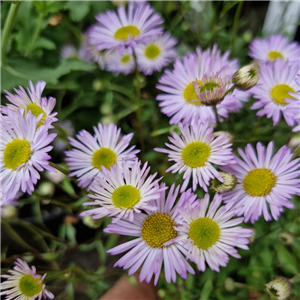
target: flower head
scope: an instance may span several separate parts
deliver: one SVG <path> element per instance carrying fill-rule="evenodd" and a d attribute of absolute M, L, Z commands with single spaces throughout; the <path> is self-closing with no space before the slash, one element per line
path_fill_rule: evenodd
<path fill-rule="evenodd" d="M 9 275 L 2 275 L 0 276 L 8 279 L 0 284 L 1 288 L 0 295 L 6 295 L 6 300 L 11 300 L 18 299 L 27 300 L 42 299 L 42 297 L 46 299 L 54 299 L 54 295 L 45 288 L 43 281 L 47 274 L 44 274 L 43 276 L 36 274 L 36 268 L 33 266 L 30 268 L 27 263 L 20 259 L 15 260 L 15 265 L 13 269 L 8 271 Z"/>
<path fill-rule="evenodd" d="M 219 208 L 222 201 L 222 196 L 217 193 L 209 206 L 209 194 L 205 194 L 204 199 L 200 199 L 193 201 L 189 201 L 180 209 L 179 214 L 180 217 L 176 220 L 178 224 L 175 228 L 179 233 L 177 237 L 170 241 L 164 244 L 169 246 L 169 243 L 176 242 L 180 243 L 183 247 L 187 249 L 187 259 L 195 262 L 199 270 L 204 272 L 206 268 L 206 262 L 212 270 L 219 272 L 219 266 L 225 267 L 229 261 L 229 255 L 237 258 L 241 257 L 235 247 L 244 249 L 248 249 L 249 237 L 252 237 L 252 230 L 234 226 L 243 222 L 243 218 L 230 219 L 234 216 L 234 211 L 226 209 L 225 205 Z"/>
<path fill-rule="evenodd" d="M 229 139 L 225 134 L 221 135 L 216 138 L 213 135 L 213 127 L 210 127 L 207 123 L 203 124 L 199 121 L 197 122 L 193 122 L 190 127 L 179 124 L 182 136 L 179 136 L 175 131 L 169 139 L 172 144 L 165 144 L 172 150 L 166 149 L 154 149 L 159 152 L 167 153 L 169 157 L 169 161 L 173 161 L 175 162 L 166 172 L 172 171 L 172 173 L 178 172 L 179 174 L 184 172 L 183 178 L 184 182 L 182 186 L 182 191 L 184 191 L 192 177 L 193 189 L 195 191 L 198 185 L 206 191 L 210 179 L 215 178 L 222 182 L 224 181 L 212 164 L 223 165 L 234 163 L 232 154 L 231 143 L 228 143 Z"/>
<path fill-rule="evenodd" d="M 274 278 L 271 281 L 266 284 L 265 283 L 266 289 L 266 290 L 272 299 L 284 300 L 288 298 L 291 295 L 292 291 L 292 285 L 290 281 L 286 278 L 282 276 L 278 276 Z"/>
<path fill-rule="evenodd" d="M 117 75 L 120 73 L 124 75 L 125 75 L 129 74 L 133 72 L 135 68 L 135 64 L 133 56 L 126 48 L 125 50 L 124 50 L 120 53 L 116 50 L 110 53 L 107 58 L 106 69 L 106 70 L 111 72 Z"/>
<path fill-rule="evenodd" d="M 146 162 L 143 166 L 136 159 L 133 164 L 124 160 L 121 168 L 117 165 L 111 166 L 110 170 L 105 168 L 102 169 L 102 176 L 93 181 L 90 187 L 91 192 L 88 196 L 95 200 L 92 202 L 87 202 L 82 205 L 87 205 L 98 206 L 97 208 L 91 209 L 81 213 L 82 216 L 91 215 L 96 219 L 106 216 L 115 216 L 119 219 L 123 218 L 133 220 L 134 212 L 140 212 L 145 209 L 156 211 L 158 208 L 149 201 L 159 198 L 161 189 L 157 183 L 161 180 L 159 179 L 154 180 L 156 173 L 148 176 L 150 169 Z"/>
<path fill-rule="evenodd" d="M 2 190 L 4 197 L 16 195 L 20 188 L 24 192 L 31 194 L 34 190 L 34 186 L 40 178 L 38 171 L 44 171 L 44 169 L 55 172 L 57 171 L 49 165 L 48 161 L 51 157 L 47 154 L 53 147 L 48 145 L 52 142 L 56 135 L 55 133 L 48 134 L 48 131 L 51 126 L 51 120 L 46 121 L 43 125 L 37 126 L 42 118 L 41 114 L 37 119 L 31 112 L 26 113 L 24 117 L 21 111 L 8 111 L 8 114 L 5 118 L 1 113 L 0 120 L 2 128 L 0 137 L 1 177 Z"/>
<path fill-rule="evenodd" d="M 102 176 L 102 166 L 108 169 L 114 165 L 118 165 L 121 169 L 122 165 L 122 160 L 125 159 L 129 164 L 133 165 L 134 161 L 139 150 L 133 150 L 135 146 L 125 149 L 128 147 L 133 134 L 124 135 L 121 139 L 121 130 L 113 124 L 105 125 L 98 123 L 98 127 L 94 127 L 94 136 L 84 130 L 80 131 L 77 136 L 78 141 L 70 136 L 69 138 L 70 144 L 75 148 L 65 152 L 67 164 L 71 171 L 70 176 L 74 176 L 78 177 L 79 185 L 83 187 L 87 187 L 91 183 L 95 176 Z"/>
<path fill-rule="evenodd" d="M 137 56 L 137 62 L 140 70 L 146 75 L 151 75 L 155 71 L 160 71 L 174 60 L 177 54 L 174 48 L 177 42 L 176 38 L 171 37 L 169 33 L 165 33 L 165 34 L 158 36 L 150 38 L 144 43 L 139 44 L 135 49 L 135 52 Z"/>
<path fill-rule="evenodd" d="M 95 26 L 94 30 L 89 33 L 90 37 L 90 43 L 97 46 L 97 50 L 114 49 L 118 48 L 120 52 L 126 47 L 134 48 L 138 43 L 143 42 L 145 38 L 161 34 L 163 29 L 159 25 L 163 23 L 163 21 L 160 15 L 154 12 L 154 10 L 148 3 L 134 2 L 128 2 L 128 11 L 126 14 L 125 6 L 118 6 L 118 13 L 111 11 L 107 11 L 96 16 L 97 23 Z"/>
<path fill-rule="evenodd" d="M 234 189 L 236 185 L 237 181 L 237 179 L 233 174 L 226 172 L 219 172 L 219 174 L 223 179 L 225 181 L 221 182 L 216 178 L 215 177 L 212 181 L 211 188 L 212 189 L 218 193 L 222 193 L 226 191 L 230 191 Z"/>
<path fill-rule="evenodd" d="M 257 155 L 250 143 L 248 144 L 244 153 L 240 148 L 238 151 L 242 159 L 235 157 L 236 165 L 226 166 L 222 168 L 236 176 L 238 182 L 236 186 L 233 190 L 222 194 L 226 204 L 234 210 L 236 210 L 237 216 L 244 215 L 246 222 L 250 220 L 253 223 L 263 214 L 266 221 L 273 219 L 277 220 L 284 207 L 293 208 L 293 204 L 289 200 L 293 194 L 300 195 L 299 187 L 300 181 L 299 177 L 300 159 L 292 160 L 293 154 L 291 150 L 286 145 L 280 148 L 276 154 L 272 157 L 274 143 L 270 142 L 266 148 L 259 143 L 256 145 Z M 268 214 L 270 209 L 272 217 Z"/>
<path fill-rule="evenodd" d="M 291 93 L 295 93 L 299 88 L 294 80 L 299 70 L 299 68 L 297 64 L 292 65 L 281 60 L 276 60 L 275 62 L 271 63 L 272 62 L 261 64 L 261 68 L 260 79 L 255 87 L 251 91 L 254 97 L 259 100 L 251 106 L 251 109 L 260 109 L 256 114 L 260 116 L 266 115 L 269 118 L 273 118 L 273 124 L 276 125 L 283 115 L 288 125 L 292 127 L 295 123 L 294 118 L 290 117 L 290 104 L 285 100 L 289 98 L 297 99 L 289 94 Z"/>
<path fill-rule="evenodd" d="M 232 81 L 234 85 L 234 87 L 238 89 L 243 91 L 248 90 L 255 86 L 259 79 L 259 73 L 260 69 L 259 65 L 255 62 L 252 62 L 252 63 L 241 68 L 233 74 Z"/>
<path fill-rule="evenodd" d="M 150 201 L 157 207 L 157 211 L 153 212 L 152 210 L 145 209 L 146 214 L 134 214 L 134 219 L 130 221 L 121 220 L 114 224 L 110 224 L 104 231 L 110 233 L 115 233 L 123 235 L 135 236 L 137 238 L 107 251 L 114 255 L 130 250 L 114 265 L 129 269 L 129 275 L 133 274 L 142 266 L 140 274 L 140 281 L 146 280 L 149 283 L 154 274 L 154 284 L 156 285 L 161 271 L 162 265 L 164 262 L 165 276 L 168 283 L 176 281 L 176 272 L 186 280 L 188 271 L 194 275 L 194 271 L 184 258 L 182 254 L 186 254 L 186 250 L 176 242 L 164 247 L 165 242 L 177 237 L 178 233 L 174 228 L 176 225 L 175 220 L 178 214 L 178 208 L 187 201 L 191 201 L 197 197 L 188 191 L 181 194 L 179 201 L 175 204 L 180 187 L 173 184 L 167 196 L 165 194 L 165 187 L 162 183 L 160 195 L 157 199 Z"/>
<path fill-rule="evenodd" d="M 299 61 L 300 45 L 296 42 L 290 42 L 287 37 L 279 35 L 273 35 L 268 38 L 256 38 L 251 42 L 250 47 L 249 45 L 250 50 L 248 55 L 254 59 L 263 62 L 272 61 L 276 60 L 289 61 L 289 63 L 298 63 Z"/>
<path fill-rule="evenodd" d="M 31 81 L 29 81 L 30 87 L 31 88 L 27 88 L 27 94 L 23 87 L 19 86 L 19 89 L 13 89 L 16 93 L 15 95 L 5 90 L 6 97 L 11 104 L 7 104 L 6 108 L 2 105 L 1 110 L 4 114 L 8 114 L 8 110 L 19 111 L 17 110 L 22 110 L 26 112 L 30 111 L 36 117 L 43 115 L 39 122 L 39 126 L 49 120 L 53 122 L 58 120 L 54 117 L 57 115 L 57 112 L 52 113 L 55 106 L 56 102 L 55 98 L 51 97 L 47 98 L 46 97 L 42 97 L 42 93 L 45 87 L 46 82 L 42 81 L 38 81 L 35 87 Z"/>

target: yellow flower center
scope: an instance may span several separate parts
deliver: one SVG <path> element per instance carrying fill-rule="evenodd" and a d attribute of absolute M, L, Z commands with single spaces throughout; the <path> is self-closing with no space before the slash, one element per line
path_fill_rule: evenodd
<path fill-rule="evenodd" d="M 201 249 L 206 250 L 217 242 L 220 236 L 220 229 L 217 223 L 206 217 L 202 218 L 200 218 L 190 223 L 190 229 L 188 234 L 189 238 L 191 238 L 196 246 Z"/>
<path fill-rule="evenodd" d="M 36 117 L 37 117 L 42 114 L 43 114 L 43 116 L 39 122 L 37 127 L 38 127 L 45 123 L 46 118 L 46 114 L 45 113 L 42 109 L 41 107 L 34 103 L 29 103 L 31 104 L 27 105 L 27 112 L 29 111 Z"/>
<path fill-rule="evenodd" d="M 158 47 L 154 44 L 150 45 L 145 48 L 145 56 L 150 59 L 155 59 L 161 52 L 160 48 Z"/>
<path fill-rule="evenodd" d="M 123 40 L 127 40 L 130 34 L 133 37 L 138 36 L 140 32 L 138 28 L 134 26 L 130 25 L 119 28 L 115 33 L 114 36 L 117 39 Z"/>
<path fill-rule="evenodd" d="M 268 56 L 270 60 L 276 60 L 277 58 L 284 59 L 284 57 L 280 52 L 274 51 L 270 51 L 272 52 L 269 52 Z"/>
<path fill-rule="evenodd" d="M 112 200 L 115 206 L 119 208 L 124 208 L 129 209 L 134 207 L 140 200 L 140 194 L 138 189 L 130 185 L 125 185 L 116 189 L 112 194 Z"/>
<path fill-rule="evenodd" d="M 39 278 L 35 278 L 31 275 L 30 274 L 26 274 L 20 278 L 19 285 L 19 289 L 23 295 L 24 295 L 27 297 L 33 297 L 41 292 L 43 288 L 43 284 L 40 280 Z"/>
<path fill-rule="evenodd" d="M 183 95 L 186 101 L 187 102 L 198 106 L 201 105 L 201 104 L 197 98 L 196 96 L 196 92 L 193 85 L 193 82 L 190 82 L 186 87 L 183 93 Z M 198 80 L 198 81 L 201 87 L 202 84 L 202 81 L 200 80 Z M 189 99 L 192 99 L 196 101 L 192 101 Z"/>
<path fill-rule="evenodd" d="M 130 60 L 130 55 L 124 55 L 122 59 L 121 58 L 121 62 L 125 64 L 129 62 Z"/>
<path fill-rule="evenodd" d="M 288 98 L 295 99 L 297 99 L 289 95 L 288 92 L 295 92 L 295 90 L 289 86 L 285 84 L 278 84 L 273 87 L 271 91 L 271 95 L 275 103 L 279 104 L 280 105 L 284 105 L 284 106 L 288 104 L 284 99 Z"/>
<path fill-rule="evenodd" d="M 142 239 L 146 241 L 149 246 L 155 248 L 163 248 L 163 244 L 168 241 L 176 237 L 177 233 L 175 229 L 172 228 L 176 225 L 168 214 L 159 213 L 155 213 L 147 217 L 143 224 L 141 231 Z"/>
<path fill-rule="evenodd" d="M 249 172 L 245 177 L 243 180 L 243 187 L 246 192 L 251 196 L 263 196 L 268 195 L 274 186 L 276 182 L 276 177 L 269 169 L 263 168 L 257 168 L 259 169 L 254 169 Z"/>
<path fill-rule="evenodd" d="M 6 168 L 15 169 L 21 165 L 29 160 L 31 154 L 31 150 L 30 143 L 25 140 L 15 139 L 11 142 L 7 143 L 5 148 L 4 151 L 4 155 L 3 160 Z"/>
<path fill-rule="evenodd" d="M 109 148 L 108 148 L 103 147 L 98 150 L 94 152 L 92 159 L 92 163 L 94 167 L 100 169 L 101 171 L 101 166 L 103 166 L 108 169 L 110 169 L 110 167 L 116 163 L 117 159 L 117 157 L 114 151 L 113 151 Z"/>
<path fill-rule="evenodd" d="M 182 152 L 182 158 L 185 164 L 190 167 L 195 168 L 199 167 L 204 166 L 204 164 L 207 160 L 210 154 L 210 146 L 205 143 L 199 142 L 192 142 L 185 147 Z"/>

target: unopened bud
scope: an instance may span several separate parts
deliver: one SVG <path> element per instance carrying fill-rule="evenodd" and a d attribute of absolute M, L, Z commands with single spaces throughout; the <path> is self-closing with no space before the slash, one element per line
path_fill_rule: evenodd
<path fill-rule="evenodd" d="M 234 87 L 240 90 L 245 91 L 250 89 L 256 85 L 259 79 L 259 74 L 260 68 L 257 62 L 254 61 L 254 62 L 241 68 L 233 74 L 232 81 L 234 85 Z"/>
<path fill-rule="evenodd" d="M 217 131 L 213 133 L 214 138 L 215 137 L 219 137 L 217 136 L 224 135 L 225 133 L 225 137 L 229 138 L 228 142 L 227 143 L 227 144 L 231 143 L 230 144 L 234 142 L 234 136 L 228 132 L 226 131 Z"/>
<path fill-rule="evenodd" d="M 48 19 L 48 24 L 51 26 L 55 26 L 59 25 L 62 21 L 62 15 L 58 13 L 59 14 L 56 14 L 52 16 Z"/>
<path fill-rule="evenodd" d="M 223 183 L 221 182 L 216 178 L 215 177 L 212 181 L 211 187 L 209 187 L 218 193 L 220 193 L 233 190 L 235 187 L 237 183 L 237 179 L 233 174 L 225 172 L 219 172 L 219 175 L 223 178 L 224 182 Z"/>
<path fill-rule="evenodd" d="M 290 281 L 286 278 L 282 276 L 278 276 L 274 278 L 273 278 L 269 283 L 265 284 L 266 288 L 266 290 L 272 299 L 284 300 L 290 296 L 292 292 L 292 285 Z"/>
<path fill-rule="evenodd" d="M 104 85 L 102 81 L 99 79 L 95 79 L 92 84 L 93 90 L 97 92 L 102 91 L 104 89 Z"/>
<path fill-rule="evenodd" d="M 278 235 L 278 239 L 285 245 L 292 245 L 294 241 L 295 237 L 292 233 L 286 230 L 281 231 Z"/>
<path fill-rule="evenodd" d="M 82 218 L 83 224 L 84 224 L 88 227 L 94 229 L 96 229 L 100 227 L 103 221 L 103 217 L 102 219 L 93 219 L 91 215 L 87 215 Z"/>

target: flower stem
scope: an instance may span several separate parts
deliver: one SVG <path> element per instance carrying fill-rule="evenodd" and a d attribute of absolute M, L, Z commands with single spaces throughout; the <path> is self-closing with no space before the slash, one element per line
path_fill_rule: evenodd
<path fill-rule="evenodd" d="M 21 3 L 17 3 L 17 4 L 12 3 L 9 10 L 7 18 L 6 18 L 2 33 L 1 46 L 1 62 L 2 66 L 6 66 L 7 62 L 6 63 L 7 58 L 6 53 L 7 55 L 7 50 L 8 42 L 11 32 L 15 22 L 19 7 Z"/>
<path fill-rule="evenodd" d="M 50 161 L 49 164 L 51 166 L 57 170 L 68 176 L 69 175 L 69 171 L 68 171 L 65 169 L 61 167 L 57 164 L 54 163 Z"/>
<path fill-rule="evenodd" d="M 231 49 L 233 49 L 234 45 L 237 32 L 239 19 L 240 18 L 241 10 L 243 5 L 243 1 L 239 1 L 239 3 L 235 13 L 233 27 L 232 36 L 231 45 Z"/>
<path fill-rule="evenodd" d="M 216 117 L 216 128 L 218 126 L 219 118 L 218 119 L 218 114 L 216 106 L 217 105 L 213 105 L 212 107 Z"/>

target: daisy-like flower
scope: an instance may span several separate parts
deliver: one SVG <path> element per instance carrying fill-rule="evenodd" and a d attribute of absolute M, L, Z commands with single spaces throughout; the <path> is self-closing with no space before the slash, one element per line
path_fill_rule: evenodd
<path fill-rule="evenodd" d="M 46 121 L 43 125 L 38 125 L 42 117 L 41 114 L 37 119 L 30 111 L 23 116 L 21 111 L 16 112 L 8 110 L 8 114 L 5 118 L 1 113 L 0 120 L 2 128 L 0 137 L 0 157 L 1 179 L 2 191 L 5 197 L 16 195 L 20 188 L 24 192 L 31 194 L 34 190 L 34 186 L 40 178 L 38 171 L 44 171 L 44 169 L 55 172 L 57 171 L 50 166 L 48 161 L 51 157 L 47 154 L 53 147 L 48 145 L 52 142 L 56 135 L 55 133 L 48 134 L 48 131 L 51 126 L 51 120 Z"/>
<path fill-rule="evenodd" d="M 282 114 L 289 126 L 294 126 L 295 122 L 294 118 L 290 118 L 289 107 L 288 109 L 289 103 L 284 100 L 287 98 L 294 98 L 288 93 L 295 93 L 299 88 L 294 80 L 300 67 L 296 64 L 292 65 L 281 60 L 277 60 L 273 62 L 261 64 L 261 68 L 260 79 L 257 85 L 251 89 L 254 97 L 259 100 L 252 105 L 250 109 L 260 109 L 257 113 L 258 116 L 266 115 L 268 119 L 272 117 L 274 126 L 280 121 Z"/>
<path fill-rule="evenodd" d="M 47 274 L 44 274 L 43 276 L 36 274 L 36 268 L 33 266 L 30 268 L 27 263 L 18 258 L 15 262 L 15 265 L 13 269 L 8 271 L 9 275 L 1 275 L 2 278 L 6 278 L 8 279 L 0 284 L 1 290 L 0 295 L 5 295 L 7 300 L 32 300 L 36 299 L 41 300 L 42 298 L 47 299 L 54 299 L 54 295 L 46 289 L 46 287 L 43 281 Z"/>
<path fill-rule="evenodd" d="M 168 283 L 176 281 L 176 273 L 186 280 L 188 271 L 194 275 L 194 271 L 183 256 L 186 252 L 184 248 L 176 242 L 164 247 L 164 243 L 177 237 L 178 233 L 174 228 L 176 224 L 175 220 L 178 214 L 178 209 L 184 202 L 193 200 L 197 197 L 193 193 L 187 192 L 182 193 L 178 203 L 175 205 L 180 186 L 175 187 L 174 183 L 167 196 L 166 198 L 165 191 L 160 192 L 160 197 L 153 201 L 153 206 L 157 206 L 158 210 L 155 212 L 146 209 L 146 214 L 135 214 L 133 222 L 121 220 L 114 224 L 110 224 L 104 231 L 110 233 L 114 233 L 124 235 L 137 237 L 137 238 L 106 251 L 114 255 L 118 254 L 131 250 L 116 262 L 115 266 L 123 267 L 125 269 L 129 268 L 129 275 L 133 274 L 142 266 L 139 277 L 140 281 L 146 280 L 149 283 L 154 274 L 154 283 L 156 286 L 161 271 L 162 265 L 164 262 L 165 277 Z"/>
<path fill-rule="evenodd" d="M 160 71 L 169 64 L 176 58 L 177 54 L 174 48 L 178 41 L 169 34 L 170 33 L 166 33 L 160 36 L 154 37 L 143 44 L 138 45 L 135 49 L 135 52 L 137 56 L 137 60 L 139 68 L 145 75 L 151 75 L 155 71 Z"/>
<path fill-rule="evenodd" d="M 103 177 L 93 181 L 90 187 L 91 194 L 87 195 L 91 198 L 96 200 L 92 202 L 87 202 L 82 205 L 88 205 L 97 206 L 99 207 L 81 213 L 82 216 L 93 215 L 94 219 L 102 218 L 105 216 L 116 216 L 117 220 L 122 218 L 132 220 L 135 212 L 141 213 L 141 210 L 148 209 L 155 212 L 158 208 L 149 201 L 159 198 L 162 188 L 159 187 L 158 183 L 161 178 L 154 180 L 157 173 L 148 176 L 150 169 L 146 163 L 141 167 L 141 163 L 136 159 L 133 166 L 127 161 L 123 160 L 122 168 L 116 165 L 111 167 L 110 170 L 103 168 L 102 173 Z"/>
<path fill-rule="evenodd" d="M 156 99 L 160 102 L 159 106 L 162 107 L 162 112 L 171 118 L 169 124 L 176 124 L 181 122 L 185 125 L 190 124 L 193 119 L 200 119 L 203 123 L 212 121 L 216 123 L 216 117 L 212 108 L 201 104 L 197 98 L 193 82 L 197 79 L 200 86 L 202 86 L 204 75 L 206 79 L 217 73 L 223 78 L 227 80 L 226 85 L 227 87 L 230 78 L 238 68 L 237 60 L 228 60 L 229 52 L 227 52 L 222 56 L 216 45 L 211 49 L 203 51 L 199 48 L 197 50 L 197 55 L 193 54 L 183 57 L 181 61 L 176 59 L 173 71 L 166 70 L 164 74 L 159 80 L 157 88 L 167 94 L 159 94 Z M 240 101 L 235 97 L 235 90 L 232 95 L 227 95 L 221 103 L 216 107 L 218 115 L 223 118 L 227 118 L 229 112 L 237 111 L 240 107 Z M 210 87 L 209 93 L 214 94 L 219 88 L 214 81 L 205 80 L 206 88 Z"/>
<path fill-rule="evenodd" d="M 27 94 L 23 87 L 19 86 L 19 89 L 13 89 L 16 93 L 15 95 L 5 90 L 6 98 L 13 104 L 7 104 L 7 107 L 2 106 L 1 109 L 2 113 L 8 114 L 8 110 L 18 111 L 19 110 L 23 110 L 26 112 L 30 111 L 34 115 L 37 117 L 42 114 L 42 117 L 39 124 L 40 125 L 44 123 L 51 118 L 51 122 L 58 121 L 55 117 L 57 114 L 57 112 L 52 113 L 56 103 L 56 99 L 52 97 L 46 98 L 48 97 L 42 97 L 42 93 L 45 87 L 46 82 L 42 81 L 37 82 L 35 87 L 31 81 L 29 81 L 30 87 L 31 88 L 27 88 Z"/>
<path fill-rule="evenodd" d="M 67 59 L 71 58 L 72 59 L 77 59 L 78 55 L 78 52 L 74 45 L 71 44 L 67 44 L 62 47 L 61 52 L 60 54 L 62 58 Z"/>
<path fill-rule="evenodd" d="M 128 11 L 126 14 L 125 6 L 118 7 L 118 13 L 111 11 L 107 11 L 96 16 L 97 23 L 93 31 L 90 32 L 90 40 L 91 44 L 97 45 L 97 50 L 113 49 L 117 48 L 121 52 L 125 47 L 129 46 L 130 49 L 135 46 L 146 38 L 161 34 L 163 30 L 159 25 L 163 23 L 163 21 L 160 15 L 154 12 L 154 10 L 148 3 L 130 2 L 128 4 Z"/>
<path fill-rule="evenodd" d="M 105 125 L 98 123 L 98 127 L 94 127 L 95 134 L 93 136 L 85 130 L 80 131 L 77 136 L 78 141 L 70 136 L 69 139 L 70 143 L 75 149 L 65 152 L 67 164 L 71 171 L 70 176 L 76 176 L 79 181 L 79 186 L 86 187 L 91 183 L 94 178 L 99 175 L 101 178 L 102 166 L 108 169 L 116 164 L 120 168 L 122 168 L 122 160 L 124 159 L 133 166 L 134 160 L 139 150 L 133 150 L 135 146 L 130 147 L 129 149 L 125 150 L 128 147 L 133 135 L 132 133 L 124 136 L 121 139 L 121 129 L 113 124 Z"/>
<path fill-rule="evenodd" d="M 253 223 L 263 214 L 266 221 L 270 221 L 272 217 L 277 220 L 284 207 L 292 209 L 294 206 L 289 200 L 293 194 L 300 194 L 299 186 L 300 182 L 299 176 L 300 158 L 293 160 L 293 153 L 286 145 L 280 148 L 276 154 L 272 157 L 274 143 L 270 142 L 266 148 L 259 143 L 256 145 L 257 155 L 251 144 L 246 145 L 245 153 L 241 149 L 237 149 L 242 159 L 235 158 L 237 164 L 223 167 L 224 170 L 234 174 L 237 178 L 237 186 L 231 191 L 223 193 L 223 198 L 228 207 L 236 211 L 237 216 L 244 215 L 246 223 L 250 220 Z"/>
<path fill-rule="evenodd" d="M 273 35 L 268 38 L 255 38 L 249 46 L 250 50 L 248 54 L 251 57 L 261 62 L 273 61 L 279 59 L 284 61 L 288 60 L 290 64 L 291 63 L 299 64 L 299 59 L 300 47 L 297 42 L 290 42 L 287 37 L 279 35 Z"/>
<path fill-rule="evenodd" d="M 215 138 L 213 134 L 213 127 L 210 127 L 208 123 L 202 124 L 198 119 L 198 122 L 193 122 L 191 126 L 183 126 L 180 122 L 179 127 L 182 134 L 180 137 L 177 133 L 173 132 L 172 137 L 168 137 L 172 144 L 165 143 L 170 150 L 157 148 L 153 150 L 160 152 L 167 153 L 169 157 L 169 161 L 173 161 L 175 162 L 166 172 L 172 171 L 172 173 L 184 173 L 183 177 L 184 181 L 181 191 L 185 190 L 191 178 L 194 192 L 199 184 L 207 193 L 210 179 L 215 178 L 224 183 L 224 180 L 212 164 L 221 165 L 225 165 L 234 163 L 230 139 L 225 133 Z"/>
<path fill-rule="evenodd" d="M 114 51 L 107 56 L 106 70 L 111 72 L 117 75 L 120 73 L 124 75 L 125 75 L 129 74 L 133 72 L 135 68 L 135 64 L 133 56 L 127 49 L 126 49 L 121 52 L 120 54 L 118 51 Z"/>
<path fill-rule="evenodd" d="M 235 211 L 226 209 L 225 205 L 219 208 L 222 201 L 222 195 L 216 194 L 209 206 L 209 194 L 205 194 L 204 199 L 186 202 L 185 207 L 181 208 L 179 214 L 182 216 L 176 220 L 179 224 L 173 228 L 179 232 L 178 236 L 163 245 L 168 245 L 171 243 L 177 242 L 187 249 L 187 259 L 196 263 L 198 270 L 204 272 L 206 268 L 206 262 L 212 270 L 219 272 L 219 266 L 225 267 L 229 261 L 229 255 L 237 258 L 241 257 L 235 247 L 237 247 L 248 250 L 249 237 L 252 237 L 252 230 L 235 226 L 243 222 L 243 218 L 238 218 L 232 219 Z"/>

